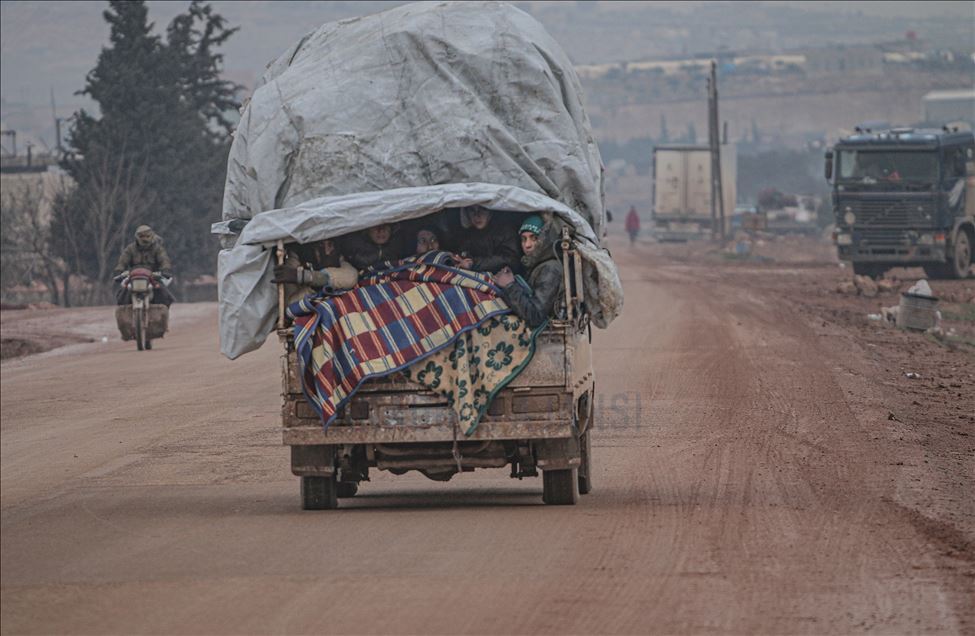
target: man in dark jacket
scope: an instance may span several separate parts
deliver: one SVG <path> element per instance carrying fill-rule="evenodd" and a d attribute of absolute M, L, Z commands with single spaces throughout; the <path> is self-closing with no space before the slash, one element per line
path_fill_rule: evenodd
<path fill-rule="evenodd" d="M 162 239 L 147 225 L 140 225 L 136 230 L 135 236 L 136 240 L 125 248 L 120 256 L 114 271 L 116 276 L 136 268 L 143 268 L 154 272 L 158 272 L 164 277 L 168 278 L 172 276 L 172 266 L 171 261 L 162 244 Z M 160 285 L 153 293 L 152 303 L 170 306 L 174 299 L 172 295 L 164 285 Z M 116 294 L 116 298 L 119 305 L 125 305 L 131 302 L 130 292 L 122 286 Z"/>
<path fill-rule="evenodd" d="M 506 266 L 511 269 L 518 269 L 519 256 L 517 227 L 486 208 L 478 206 L 460 209 L 461 224 L 466 230 L 462 231 L 459 241 L 458 250 L 460 258 L 459 267 L 479 272 L 496 273 Z"/>
<path fill-rule="evenodd" d="M 539 215 L 532 215 L 522 223 L 519 231 L 523 255 L 521 262 L 528 274 L 528 283 L 516 278 L 510 269 L 503 269 L 493 279 L 501 289 L 503 297 L 514 313 L 527 322 L 531 328 L 537 327 L 556 314 L 564 288 L 564 277 L 562 264 L 555 251 L 557 235 L 554 227 L 550 222 L 547 226 Z"/>

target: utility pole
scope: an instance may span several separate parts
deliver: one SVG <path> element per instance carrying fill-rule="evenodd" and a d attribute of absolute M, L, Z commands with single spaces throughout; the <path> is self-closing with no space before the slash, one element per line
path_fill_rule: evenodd
<path fill-rule="evenodd" d="M 52 116 L 55 124 L 56 146 L 56 150 L 59 159 L 62 151 L 61 130 L 61 124 L 64 119 L 57 116 L 57 111 L 53 88 L 52 85 L 50 92 L 50 96 L 52 112 Z"/>
<path fill-rule="evenodd" d="M 711 152 L 711 201 L 712 223 L 712 236 L 720 235 L 721 243 L 725 242 L 726 238 L 725 215 L 722 184 L 720 149 L 721 141 L 721 132 L 719 127 L 718 96 L 716 74 L 716 62 L 712 59 L 708 81 L 708 121 L 709 145 Z"/>

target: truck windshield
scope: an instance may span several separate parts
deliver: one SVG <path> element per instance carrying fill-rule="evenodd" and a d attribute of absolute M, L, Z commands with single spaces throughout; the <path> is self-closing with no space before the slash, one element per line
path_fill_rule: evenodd
<path fill-rule="evenodd" d="M 938 162 L 937 153 L 930 151 L 879 151 L 843 150 L 839 152 L 837 169 L 839 181 L 850 183 L 901 183 L 905 182 L 929 184 L 935 183 L 938 178 Z"/>

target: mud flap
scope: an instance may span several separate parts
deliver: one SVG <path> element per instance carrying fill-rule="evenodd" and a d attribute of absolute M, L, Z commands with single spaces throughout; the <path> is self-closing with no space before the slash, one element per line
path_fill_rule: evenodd
<path fill-rule="evenodd" d="M 327 477 L 335 474 L 335 447 L 328 445 L 293 445 L 291 449 L 291 465 L 292 473 L 297 476 L 314 476 Z"/>
<path fill-rule="evenodd" d="M 554 470 L 574 468 L 579 467 L 581 463 L 581 451 L 578 437 L 574 436 L 569 438 L 550 439 L 540 440 L 533 443 L 537 466 L 545 470 Z"/>

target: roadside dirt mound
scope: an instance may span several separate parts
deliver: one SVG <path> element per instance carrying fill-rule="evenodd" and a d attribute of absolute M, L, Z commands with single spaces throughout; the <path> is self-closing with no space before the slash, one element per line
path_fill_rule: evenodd
<path fill-rule="evenodd" d="M 19 357 L 43 352 L 45 350 L 42 345 L 33 341 L 17 338 L 0 338 L 0 359 L 5 359 Z"/>
<path fill-rule="evenodd" d="M 13 309 L 7 304 L 0 313 L 0 338 L 2 342 L 0 349 L 0 358 L 5 362 L 33 355 L 42 354 L 73 345 L 119 343 L 120 339 L 115 317 L 115 306 L 61 308 L 44 302 Z M 170 318 L 170 330 L 183 328 L 196 323 L 213 312 L 214 303 L 179 303 L 172 312 Z"/>

